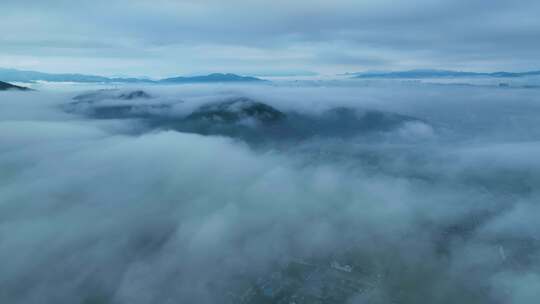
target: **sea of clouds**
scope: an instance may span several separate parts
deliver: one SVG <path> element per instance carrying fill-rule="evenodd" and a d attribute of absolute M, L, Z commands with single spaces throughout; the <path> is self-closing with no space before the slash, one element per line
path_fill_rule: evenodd
<path fill-rule="evenodd" d="M 343 138 L 314 129 L 311 136 L 292 141 L 275 138 L 258 145 L 241 137 L 180 132 L 172 128 L 149 127 L 139 116 L 99 119 L 80 111 L 65 111 L 74 96 L 96 88 L 81 87 L 45 88 L 30 92 L 0 92 L 0 303 L 224 303 L 241 302 L 226 296 L 241 289 L 236 283 L 241 277 L 252 283 L 295 260 L 347 262 L 366 282 L 366 287 L 341 301 L 347 303 L 536 303 L 540 297 L 540 98 L 539 90 L 397 83 L 380 85 L 311 87 L 206 85 L 121 87 L 120 92 L 141 89 L 153 97 L 143 101 L 106 99 L 99 103 L 113 105 L 124 104 L 168 105 L 158 116 L 173 120 L 188 115 L 202 105 L 240 96 L 261 102 L 283 112 L 315 117 L 333 108 L 379 111 L 412 118 L 395 126 Z"/>

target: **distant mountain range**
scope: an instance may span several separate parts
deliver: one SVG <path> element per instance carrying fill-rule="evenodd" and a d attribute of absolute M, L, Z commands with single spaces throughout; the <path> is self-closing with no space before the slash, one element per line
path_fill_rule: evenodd
<path fill-rule="evenodd" d="M 159 82 L 164 83 L 196 83 L 219 82 L 255 82 L 266 81 L 259 78 L 247 76 L 240 76 L 235 74 L 227 73 L 229 74 L 216 73 L 211 74 L 202 76 L 182 77 L 167 78 L 165 79 L 159 80 Z"/>
<path fill-rule="evenodd" d="M 8 69 L 0 68 L 0 79 L 4 81 L 19 82 L 26 82 L 30 83 L 38 81 L 61 82 L 103 83 L 171 83 L 194 83 L 249 82 L 262 82 L 266 80 L 254 77 L 237 75 L 229 73 L 225 74 L 221 73 L 215 73 L 207 75 L 184 77 L 176 77 L 157 80 L 153 80 L 142 78 L 112 78 L 100 76 L 80 74 L 54 74 L 32 71 L 25 71 L 13 69 Z"/>
<path fill-rule="evenodd" d="M 422 70 L 417 70 L 400 71 L 378 72 L 367 72 L 351 73 L 345 74 L 357 78 L 374 78 L 397 79 L 410 79 L 433 78 L 455 78 L 478 77 L 508 78 L 513 78 L 529 76 L 540 76 L 540 71 L 516 72 L 494 72 L 490 73 L 476 72 L 468 72 L 445 70 L 434 70 L 428 69 Z"/>
<path fill-rule="evenodd" d="M 30 90 L 29 88 L 23 87 L 0 81 L 0 91 L 9 90 L 21 90 L 25 91 L 26 90 Z"/>
<path fill-rule="evenodd" d="M 245 76 L 229 73 L 214 73 L 206 75 L 194 76 L 181 76 L 154 80 L 146 78 L 114 77 L 109 77 L 81 74 L 55 74 L 32 71 L 0 68 L 0 80 L 8 82 L 17 82 L 32 83 L 37 81 L 60 82 L 99 83 L 138 83 L 161 84 L 215 83 L 258 82 L 265 82 L 268 80 L 250 76 Z M 356 79 L 414 79 L 437 78 L 468 78 L 481 77 L 504 78 L 516 78 L 530 76 L 540 76 L 540 71 L 514 72 L 493 72 L 489 73 L 481 72 L 469 72 L 446 70 L 424 69 L 415 69 L 417 70 L 397 71 L 378 71 L 341 74 Z"/>

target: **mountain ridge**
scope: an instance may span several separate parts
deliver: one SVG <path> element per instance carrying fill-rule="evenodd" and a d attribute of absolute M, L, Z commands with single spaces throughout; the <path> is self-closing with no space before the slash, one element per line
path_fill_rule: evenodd
<path fill-rule="evenodd" d="M 182 76 L 162 79 L 158 82 L 165 83 L 180 83 L 203 82 L 255 82 L 266 81 L 259 78 L 248 76 L 242 76 L 230 73 L 222 74 L 224 73 L 213 73 L 208 75 L 198 76 L 184 77 Z"/>
<path fill-rule="evenodd" d="M 264 82 L 268 80 L 250 76 L 244 76 L 231 73 L 214 73 L 205 75 L 191 76 L 180 76 L 153 80 L 145 78 L 115 77 L 110 77 L 72 73 L 59 73 L 59 74 L 34 71 L 0 68 L 0 79 L 13 82 L 25 82 L 30 83 L 38 81 L 61 82 L 103 83 L 152 83 L 156 84 L 179 83 L 202 83 L 225 82 Z"/>
<path fill-rule="evenodd" d="M 530 76 L 540 76 L 540 71 L 512 72 L 499 71 L 497 72 L 472 72 L 448 70 L 426 69 L 413 69 L 415 70 L 395 71 L 367 72 L 349 73 L 345 74 L 357 79 L 360 78 L 375 78 L 398 79 L 435 78 L 453 78 L 476 77 L 510 78 L 516 78 Z"/>
<path fill-rule="evenodd" d="M 15 85 L 5 82 L 0 81 L 0 91 L 11 90 L 17 90 L 26 91 L 31 89 L 24 87 Z"/>

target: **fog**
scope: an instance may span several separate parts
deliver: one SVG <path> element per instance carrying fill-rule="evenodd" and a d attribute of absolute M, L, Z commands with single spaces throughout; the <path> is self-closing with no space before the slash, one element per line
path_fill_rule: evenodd
<path fill-rule="evenodd" d="M 395 82 L 313 87 L 261 85 L 213 85 L 43 88 L 33 92 L 0 92 L 0 303 L 435 303 L 537 303 L 540 293 L 540 161 L 540 96 L 537 89 L 520 89 L 479 86 L 434 85 Z"/>

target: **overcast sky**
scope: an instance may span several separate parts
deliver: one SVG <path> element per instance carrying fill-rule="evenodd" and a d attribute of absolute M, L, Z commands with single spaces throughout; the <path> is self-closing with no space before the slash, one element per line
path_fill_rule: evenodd
<path fill-rule="evenodd" d="M 494 71 L 498 70 L 519 71 L 540 69 L 540 1 L 536 0 L 319 0 L 176 0 L 103 0 L 83 1 L 61 0 L 0 0 L 0 67 L 5 67 L 53 72 L 76 72 L 109 75 L 150 76 L 154 77 L 215 72 L 231 72 L 254 75 L 304 72 L 309 71 L 325 74 L 373 70 L 392 70 L 418 68 L 441 68 L 472 71 Z"/>

